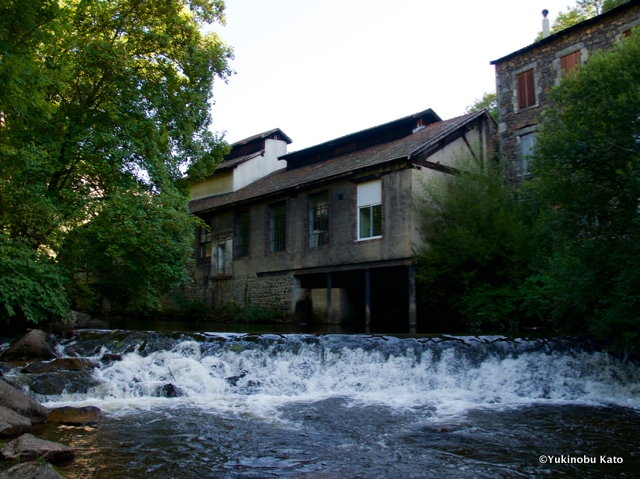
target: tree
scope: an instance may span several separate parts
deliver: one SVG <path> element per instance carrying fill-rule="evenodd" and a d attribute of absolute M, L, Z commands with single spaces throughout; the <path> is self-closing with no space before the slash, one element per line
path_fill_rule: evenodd
<path fill-rule="evenodd" d="M 489 113 L 493 119 L 497 122 L 499 121 L 498 113 L 497 96 L 495 92 L 484 92 L 482 99 L 475 99 L 473 104 L 467 106 L 465 112 L 468 113 L 474 112 L 486 108 Z"/>
<path fill-rule="evenodd" d="M 567 11 L 559 13 L 556 19 L 550 29 L 550 33 L 553 34 L 577 24 L 607 11 L 628 1 L 629 0 L 577 0 L 575 7 L 567 7 Z M 535 41 L 539 41 L 544 37 L 540 31 Z"/>
<path fill-rule="evenodd" d="M 131 266 L 147 290 L 142 293 L 139 282 L 128 290 L 130 298 L 148 298 L 136 306 L 157 304 L 157 295 L 183 276 L 183 269 L 195 220 L 187 213 L 188 184 L 211 174 L 227 149 L 221 137 L 209 132 L 213 79 L 227 80 L 232 52 L 214 33 L 203 35 L 202 25 L 225 21 L 223 0 L 156 0 L 150 3 L 133 0 L 33 0 L 26 2 L 7 0 L 0 7 L 0 227 L 4 240 L 15 245 L 28 244 L 39 256 L 45 255 L 71 278 L 76 268 L 97 262 L 89 251 L 100 251 L 105 261 L 92 274 L 107 276 L 117 269 L 121 275 L 126 268 L 106 268 L 106 263 Z M 165 266 L 164 270 L 138 255 L 124 254 L 128 246 L 140 241 L 144 234 L 149 244 L 165 244 L 165 254 L 154 259 Z M 176 227 L 155 229 L 148 217 L 161 211 L 167 227 L 170 220 Z M 117 239 L 122 248 L 113 247 L 114 231 L 123 232 Z M 12 255 L 10 247 L 2 253 Z"/>
<path fill-rule="evenodd" d="M 551 93 L 555 106 L 548 111 L 537 139 L 537 148 L 530 168 L 535 177 L 527 186 L 541 213 L 539 226 L 552 240 L 552 247 L 539 263 L 541 274 L 538 308 L 559 326 L 579 324 L 600 336 L 614 338 L 625 348 L 633 348 L 640 336 L 640 71 L 640 37 L 636 32 L 611 51 L 592 54 L 588 63 L 565 77 Z"/>
<path fill-rule="evenodd" d="M 496 163 L 484 164 L 474 157 L 462 157 L 456 161 L 454 174 L 433 176 L 424 186 L 424 192 L 417 200 L 418 211 L 422 218 L 422 239 L 425 245 L 417 251 L 418 263 L 417 276 L 424 299 L 433 312 L 439 312 L 450 323 L 452 317 L 457 317 L 466 328 L 478 331 L 516 330 L 522 317 L 519 285 L 530 273 L 528 266 L 532 252 L 532 238 L 526 209 L 518 200 L 513 190 L 505 183 L 503 174 Z"/>

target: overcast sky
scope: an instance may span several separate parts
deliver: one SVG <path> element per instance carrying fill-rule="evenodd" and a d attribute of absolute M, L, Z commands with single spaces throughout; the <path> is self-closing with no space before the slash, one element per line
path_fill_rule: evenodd
<path fill-rule="evenodd" d="M 230 66 L 236 71 L 227 84 L 219 82 L 214 86 L 213 130 L 226 132 L 226 138 L 230 143 L 279 126 L 293 141 L 288 151 L 297 150 L 431 108 L 444 120 L 463 113 L 466 107 L 486 92 L 495 90 L 494 68 L 489 62 L 530 44 L 541 29 L 542 9 L 549 9 L 551 21 L 573 1 L 569 0 L 391 0 L 226 0 L 227 25 L 213 27 L 223 40 L 234 48 L 235 59 Z"/>

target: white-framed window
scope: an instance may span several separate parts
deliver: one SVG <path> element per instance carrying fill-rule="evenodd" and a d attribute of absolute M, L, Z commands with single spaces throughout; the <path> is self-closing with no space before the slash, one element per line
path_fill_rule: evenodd
<path fill-rule="evenodd" d="M 382 237 L 382 220 L 381 197 L 381 180 L 375 180 L 357 184 L 358 235 L 358 240 L 377 238 Z"/>

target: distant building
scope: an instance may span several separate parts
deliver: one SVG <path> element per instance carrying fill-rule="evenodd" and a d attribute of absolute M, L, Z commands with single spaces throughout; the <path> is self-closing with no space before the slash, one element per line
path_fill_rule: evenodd
<path fill-rule="evenodd" d="M 486 158 L 497 126 L 485 110 L 442 121 L 431 109 L 301 150 L 286 154 L 289 139 L 279 128 L 238 142 L 210 179 L 194 186 L 190 210 L 211 226 L 211 232 L 202 230 L 197 236 L 198 259 L 196 281 L 202 295 L 215 307 L 227 303 L 260 305 L 279 309 L 283 314 L 335 324 L 348 322 L 371 326 L 384 319 L 395 318 L 397 329 L 415 328 L 417 324 L 414 247 L 420 243 L 419 221 L 411 199 L 420 189 L 420 181 L 432 175 L 446 174 L 456 153 L 469 151 L 472 145 L 479 145 L 475 154 Z"/>
<path fill-rule="evenodd" d="M 632 0 L 602 14 L 559 32 L 492 62 L 496 70 L 496 84 L 499 118 L 499 150 L 503 159 L 509 163 L 508 171 L 511 179 L 517 181 L 527 175 L 527 159 L 535 142 L 541 116 L 551 104 L 549 97 L 549 90 L 559 83 L 561 77 L 568 71 L 588 61 L 589 55 L 598 50 L 610 49 L 640 23 L 640 0 Z"/>

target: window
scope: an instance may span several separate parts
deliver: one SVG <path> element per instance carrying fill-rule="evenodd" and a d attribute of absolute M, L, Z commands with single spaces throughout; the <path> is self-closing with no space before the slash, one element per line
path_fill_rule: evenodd
<path fill-rule="evenodd" d="M 580 51 L 577 51 L 561 57 L 561 68 L 564 73 L 567 73 L 580 65 Z"/>
<path fill-rule="evenodd" d="M 225 274 L 226 266 L 226 242 L 220 241 L 217 247 L 217 270 L 218 274 Z"/>
<path fill-rule="evenodd" d="M 381 179 L 363 183 L 357 185 L 358 228 L 358 239 L 366 239 L 378 237 L 382 235 L 381 186 Z"/>
<path fill-rule="evenodd" d="M 200 227 L 200 239 L 199 258 L 210 258 L 211 256 L 212 248 L 211 250 L 212 245 L 211 240 L 211 233 L 204 228 L 205 227 Z"/>
<path fill-rule="evenodd" d="M 234 220 L 234 243 L 235 247 L 234 256 L 238 257 L 249 256 L 250 223 L 250 214 L 249 210 L 236 213 Z"/>
<path fill-rule="evenodd" d="M 280 203 L 277 203 L 270 206 L 270 231 L 269 252 L 278 252 L 285 251 L 286 245 L 286 205 L 284 201 Z"/>
<path fill-rule="evenodd" d="M 520 175 L 524 175 L 528 174 L 528 166 L 530 158 L 533 153 L 533 149 L 535 141 L 537 134 L 537 130 L 520 136 L 520 154 L 519 171 Z"/>
<path fill-rule="evenodd" d="M 310 197 L 310 219 L 309 223 L 310 231 L 310 247 L 315 247 L 327 245 L 329 241 L 329 225 L 328 192 L 323 192 Z"/>
<path fill-rule="evenodd" d="M 534 74 L 534 70 L 531 69 L 517 75 L 518 101 L 518 108 L 521 109 L 535 105 L 536 101 L 535 95 Z"/>

